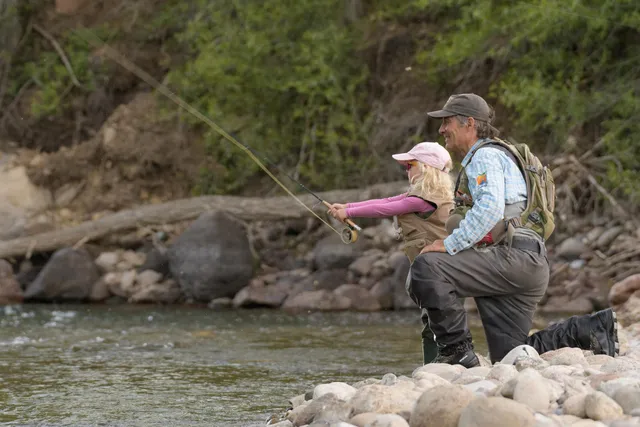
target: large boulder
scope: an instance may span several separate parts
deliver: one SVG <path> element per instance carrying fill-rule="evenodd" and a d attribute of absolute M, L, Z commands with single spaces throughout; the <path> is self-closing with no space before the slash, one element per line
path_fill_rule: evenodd
<path fill-rule="evenodd" d="M 254 262 L 246 230 L 244 227 L 223 212 L 216 211 L 204 213 L 180 235 L 168 250 L 169 267 L 172 275 L 178 282 L 185 297 L 189 300 L 208 302 L 214 299 L 224 297 L 232 297 L 239 291 L 248 284 L 253 275 Z"/>
<path fill-rule="evenodd" d="M 84 249 L 63 248 L 55 252 L 33 282 L 29 284 L 24 294 L 25 300 L 58 301 L 81 301 L 88 300 L 94 285 L 100 278 L 99 270 L 90 254 Z"/>
<path fill-rule="evenodd" d="M 365 245 L 360 238 L 355 243 L 345 244 L 338 235 L 333 233 L 318 242 L 312 252 L 313 264 L 316 270 L 327 270 L 348 268 L 360 255 L 364 251 Z"/>

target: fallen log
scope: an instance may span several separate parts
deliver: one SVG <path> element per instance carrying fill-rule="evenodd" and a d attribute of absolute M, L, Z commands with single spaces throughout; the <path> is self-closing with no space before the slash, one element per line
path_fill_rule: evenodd
<path fill-rule="evenodd" d="M 245 221 L 294 219 L 313 215 L 289 195 L 266 198 L 230 196 L 202 196 L 152 205 L 146 205 L 108 215 L 96 220 L 84 222 L 76 226 L 0 242 L 0 258 L 23 256 L 36 252 L 47 252 L 95 240 L 107 235 L 147 226 L 168 224 L 195 219 L 204 212 L 216 210 L 224 211 L 235 217 Z M 372 198 L 388 197 L 406 190 L 407 182 L 395 182 L 376 185 L 363 189 L 337 190 L 319 193 L 319 197 L 330 202 L 339 202 L 356 201 Z M 303 203 L 318 212 L 325 212 L 326 208 L 308 193 L 298 196 Z"/>

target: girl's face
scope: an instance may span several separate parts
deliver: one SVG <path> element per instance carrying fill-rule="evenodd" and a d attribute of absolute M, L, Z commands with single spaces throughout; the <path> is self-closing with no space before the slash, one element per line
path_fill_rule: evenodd
<path fill-rule="evenodd" d="M 406 162 L 405 165 L 407 172 L 409 181 L 411 182 L 414 178 L 420 175 L 420 171 L 419 162 L 415 160 L 411 160 L 413 161 Z"/>

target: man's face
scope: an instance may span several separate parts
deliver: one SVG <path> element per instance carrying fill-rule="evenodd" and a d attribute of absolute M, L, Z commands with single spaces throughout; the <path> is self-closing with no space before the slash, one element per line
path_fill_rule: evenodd
<path fill-rule="evenodd" d="M 443 118 L 442 123 L 439 129 L 439 133 L 445 137 L 445 147 L 450 153 L 454 157 L 458 159 L 462 159 L 476 140 L 475 135 L 475 131 L 473 123 L 469 123 L 472 119 L 468 119 L 467 123 L 461 124 L 457 118 L 453 116 Z"/>

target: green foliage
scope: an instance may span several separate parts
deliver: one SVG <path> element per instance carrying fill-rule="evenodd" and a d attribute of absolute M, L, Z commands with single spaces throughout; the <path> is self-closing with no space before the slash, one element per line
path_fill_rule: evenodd
<path fill-rule="evenodd" d="M 363 176 L 370 165 L 370 156 L 366 156 L 367 130 L 367 68 L 357 54 L 358 31 L 342 22 L 343 0 L 267 0 L 260 2 L 233 0 L 221 0 L 215 2 L 201 1 L 199 11 L 179 38 L 194 56 L 185 66 L 170 73 L 169 82 L 197 109 L 274 162 L 316 188 L 344 185 Z M 210 151 L 221 165 L 204 176 L 199 191 L 204 193 L 238 191 L 255 177 L 257 167 L 249 158 L 210 129 L 206 135 Z"/>
<path fill-rule="evenodd" d="M 67 103 L 69 99 L 67 96 L 74 86 L 70 72 L 55 49 L 44 51 L 37 55 L 33 55 L 34 59 L 25 61 L 18 64 L 14 71 L 9 93 L 15 96 L 20 89 L 28 81 L 32 81 L 37 89 L 35 93 L 31 98 L 31 114 L 36 118 L 54 114 L 68 107 Z M 100 77 L 100 67 L 90 65 L 90 53 L 93 48 L 85 40 L 83 32 L 89 30 L 78 30 L 77 34 L 70 31 L 63 35 L 58 42 L 70 64 L 72 70 L 81 86 L 82 90 L 91 91 L 95 89 L 96 83 Z M 108 38 L 110 32 L 106 28 L 90 30 L 100 38 Z"/>
<path fill-rule="evenodd" d="M 619 160 L 612 164 L 609 175 L 610 187 L 621 187 L 623 191 L 640 201 L 637 183 L 640 178 L 640 128 L 636 124 L 640 108 L 640 46 L 637 42 L 640 32 L 640 3 L 632 0 L 575 0 L 567 3 L 556 0 L 475 1 L 465 0 L 430 1 L 414 0 L 411 8 L 405 4 L 403 13 L 419 14 L 431 22 L 445 10 L 448 18 L 439 22 L 438 30 L 416 54 L 416 59 L 422 63 L 433 84 L 450 85 L 454 75 L 480 76 L 484 73 L 470 73 L 473 69 L 486 71 L 473 86 L 490 88 L 489 96 L 512 111 L 511 133 L 516 139 L 530 141 L 539 152 L 556 153 L 570 148 L 567 143 L 570 135 L 578 139 L 578 148 L 585 150 L 602 137 L 607 151 Z"/>

